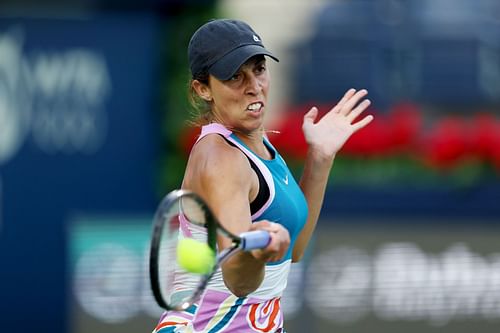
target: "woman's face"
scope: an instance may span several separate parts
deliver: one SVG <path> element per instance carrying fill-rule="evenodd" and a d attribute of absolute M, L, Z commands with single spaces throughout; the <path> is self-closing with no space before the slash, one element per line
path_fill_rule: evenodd
<path fill-rule="evenodd" d="M 240 68 L 233 77 L 226 81 L 221 81 L 210 75 L 208 88 L 211 95 L 211 109 L 214 120 L 222 124 L 231 129 L 246 133 L 262 128 L 264 115 L 267 104 L 267 99 L 270 82 L 270 77 L 266 67 L 266 61 L 264 56 L 256 56 L 251 58 L 244 64 Z"/>

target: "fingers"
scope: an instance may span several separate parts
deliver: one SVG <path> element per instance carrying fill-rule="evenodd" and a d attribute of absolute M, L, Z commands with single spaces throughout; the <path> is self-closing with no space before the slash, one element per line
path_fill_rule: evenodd
<path fill-rule="evenodd" d="M 261 220 L 263 221 L 254 222 L 251 224 L 249 229 L 250 231 L 257 230 L 268 230 L 271 224 L 272 223 L 266 220 Z"/>
<path fill-rule="evenodd" d="M 347 101 L 352 98 L 352 97 L 356 92 L 356 91 L 353 87 L 346 92 L 342 98 L 333 109 L 334 112 L 339 113 L 342 108 Z"/>
<path fill-rule="evenodd" d="M 353 124 L 352 124 L 354 131 L 355 132 L 369 124 L 374 118 L 372 115 L 368 115 L 361 120 Z"/>
<path fill-rule="evenodd" d="M 347 119 L 352 123 L 362 112 L 366 110 L 371 103 L 371 101 L 367 99 L 363 101 L 355 108 L 349 113 L 347 115 Z"/>
<path fill-rule="evenodd" d="M 288 249 L 290 244 L 290 240 L 288 231 L 280 225 L 281 229 L 271 233 L 271 241 L 267 248 L 264 250 L 267 251 L 272 255 L 268 258 L 268 262 L 278 261 L 282 259 L 285 255 Z"/>
<path fill-rule="evenodd" d="M 358 91 L 345 101 L 341 107 L 339 113 L 344 115 L 348 115 L 351 111 L 358 103 L 360 100 L 368 94 L 367 90 L 363 89 Z"/>
<path fill-rule="evenodd" d="M 363 111 L 372 103 L 368 100 L 362 102 L 358 107 L 362 107 L 359 110 L 356 106 L 368 93 L 366 89 L 362 89 L 358 91 L 354 88 L 350 88 L 345 94 L 335 107 L 328 112 L 325 116 L 327 119 L 332 118 L 337 114 L 343 115 L 347 117 L 349 115 L 354 111 L 353 109 L 355 108 L 355 112 L 348 120 L 351 122 Z"/>
<path fill-rule="evenodd" d="M 284 257 L 287 251 L 290 244 L 290 237 L 288 232 L 286 228 L 281 225 L 277 223 L 274 223 L 267 221 L 254 222 L 251 229 L 256 230 L 265 230 L 269 232 L 271 237 L 271 240 L 268 246 L 264 249 L 256 250 L 252 251 L 252 255 L 257 259 L 267 262 L 279 261 Z"/>
<path fill-rule="evenodd" d="M 304 115 L 303 126 L 309 123 L 314 123 L 315 119 L 316 120 L 318 113 L 318 109 L 315 107 L 313 107 Z"/>

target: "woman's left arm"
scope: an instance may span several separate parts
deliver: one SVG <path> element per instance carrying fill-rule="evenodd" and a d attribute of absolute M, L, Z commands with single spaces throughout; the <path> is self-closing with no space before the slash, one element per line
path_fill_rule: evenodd
<path fill-rule="evenodd" d="M 302 176 L 299 183 L 308 204 L 308 215 L 306 223 L 298 237 L 293 248 L 292 261 L 296 262 L 301 259 L 309 242 L 316 225 L 322 205 L 330 171 L 337 153 L 352 134 L 364 127 L 373 120 L 373 116 L 369 115 L 360 120 L 355 122 L 356 118 L 371 104 L 367 98 L 361 101 L 367 94 L 366 90 L 349 89 L 336 106 L 317 121 L 318 110 L 315 106 L 305 115 L 302 128 L 308 147 L 308 151 Z"/>

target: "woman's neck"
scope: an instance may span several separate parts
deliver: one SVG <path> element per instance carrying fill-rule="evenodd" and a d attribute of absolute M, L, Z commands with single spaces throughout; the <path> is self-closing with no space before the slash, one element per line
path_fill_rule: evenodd
<path fill-rule="evenodd" d="M 264 135 L 264 129 L 259 129 L 249 133 L 244 133 L 232 130 L 233 132 L 245 145 L 251 149 L 253 153 L 254 153 L 260 157 L 267 160 L 272 160 L 273 156 L 265 144 L 263 139 Z"/>
<path fill-rule="evenodd" d="M 250 131 L 244 131 L 240 129 L 229 126 L 220 121 L 218 121 L 214 116 L 209 123 L 217 123 L 223 126 L 229 130 L 241 140 L 248 148 L 252 150 L 255 154 L 264 159 L 270 160 L 274 158 L 273 154 L 269 150 L 265 144 L 263 138 L 265 134 L 265 131 L 263 127 Z"/>

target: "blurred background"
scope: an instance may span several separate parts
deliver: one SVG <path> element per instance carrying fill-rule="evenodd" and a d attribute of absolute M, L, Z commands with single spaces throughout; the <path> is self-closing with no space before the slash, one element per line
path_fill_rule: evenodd
<path fill-rule="evenodd" d="M 246 20 L 261 35 L 265 44 L 281 61 L 269 65 L 272 77 L 270 129 L 281 132 L 270 136 L 298 178 L 306 149 L 300 128 L 302 116 L 313 104 L 326 113 L 349 87 L 368 89 L 375 121 L 352 138 L 335 161 L 319 226 L 304 262 L 294 265 L 283 301 L 287 332 L 499 332 L 500 323 L 500 2 L 496 0 L 252 0 L 121 0 L 1 0 L 0 9 L 0 331 L 87 332 L 151 332 L 161 312 L 150 296 L 146 259 L 152 214 L 162 195 L 179 186 L 189 149 L 197 132 L 185 125 L 188 118 L 186 45 L 193 31 L 210 18 L 228 17 Z"/>

